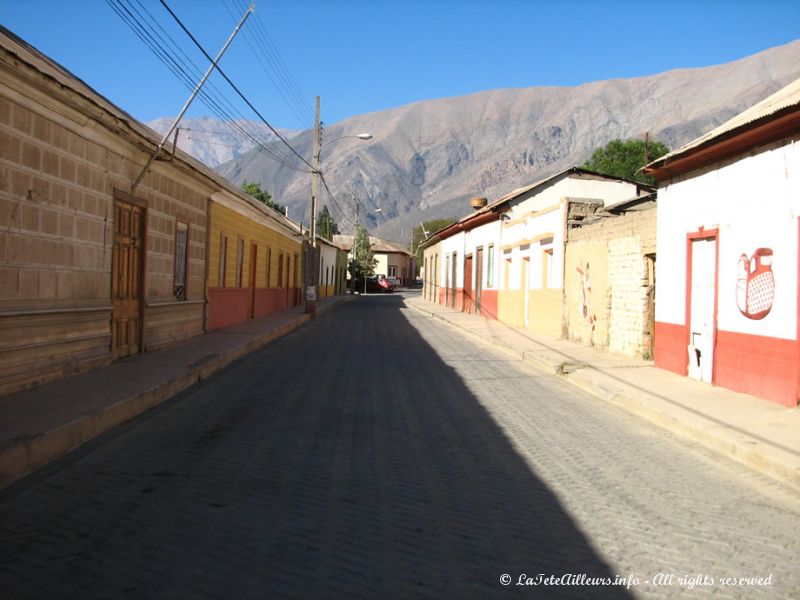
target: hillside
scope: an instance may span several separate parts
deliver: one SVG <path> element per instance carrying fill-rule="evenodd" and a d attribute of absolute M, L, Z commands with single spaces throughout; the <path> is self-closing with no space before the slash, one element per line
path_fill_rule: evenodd
<path fill-rule="evenodd" d="M 599 81 L 575 87 L 539 87 L 495 90 L 459 97 L 423 101 L 388 110 L 356 116 L 326 128 L 322 154 L 325 176 L 345 216 L 333 205 L 330 209 L 345 231 L 350 231 L 356 197 L 362 204 L 362 217 L 374 233 L 399 242 L 407 242 L 412 224 L 432 217 L 464 215 L 469 210 L 465 199 L 480 194 L 492 198 L 531 181 L 584 161 L 598 147 L 615 138 L 642 136 L 646 132 L 673 148 L 693 139 L 800 76 L 800 40 L 731 63 L 704 68 L 675 70 L 647 77 Z M 291 218 L 308 221 L 311 176 L 289 169 L 253 150 L 217 167 L 220 173 L 240 184 L 245 179 L 262 183 L 278 201 L 289 206 Z M 303 131 L 292 138 L 292 145 L 304 156 L 311 155 L 311 131 Z M 326 141 L 369 131 L 375 138 L 367 142 L 347 138 L 326 146 Z"/>

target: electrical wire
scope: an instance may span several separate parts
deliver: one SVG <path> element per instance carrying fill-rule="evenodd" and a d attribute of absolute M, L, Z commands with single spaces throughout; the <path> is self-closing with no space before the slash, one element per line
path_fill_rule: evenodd
<path fill-rule="evenodd" d="M 330 188 L 322 173 L 320 171 L 320 178 L 333 206 L 350 225 L 356 228 L 356 223 L 345 213 L 339 205 L 330 189 Z"/>
<path fill-rule="evenodd" d="M 264 41 L 265 30 L 258 13 L 251 15 L 251 27 L 244 30 L 243 35 L 254 57 L 283 99 L 286 104 L 298 119 L 300 125 L 307 128 L 309 123 L 313 124 L 313 114 L 310 108 L 303 100 L 298 86 L 286 67 L 281 65 L 283 59 L 276 60 L 273 54 L 268 49 Z M 236 15 L 230 7 L 239 8 L 233 0 L 229 3 L 225 0 L 225 7 L 234 22 L 236 22 Z M 271 69 L 264 63 L 262 56 L 266 59 Z"/>
<path fill-rule="evenodd" d="M 218 64 L 215 69 L 228 83 L 245 103 L 269 128 L 285 146 L 313 171 L 314 167 L 292 147 L 278 131 L 272 126 L 246 97 L 225 73 Z M 167 4 L 165 0 L 160 0 L 161 3 L 198 48 L 209 61 L 213 62 L 213 58 L 209 55 L 203 47 Z"/>
<path fill-rule="evenodd" d="M 166 41 L 165 36 L 185 56 L 171 37 L 163 29 L 144 7 L 143 9 L 158 28 L 165 32 L 163 36 L 147 24 L 143 15 L 133 5 L 127 6 L 120 0 L 106 0 L 107 3 L 153 53 L 189 90 L 193 90 L 198 76 L 191 73 L 192 69 L 183 59 L 174 56 L 164 45 Z M 201 89 L 199 96 L 204 104 L 224 122 L 243 140 L 249 140 L 259 151 L 288 168 L 302 172 L 309 172 L 288 161 L 295 160 L 288 155 L 283 155 L 263 145 L 255 136 L 232 117 L 230 111 L 238 112 L 213 86 L 208 89 Z M 198 72 L 199 68 L 190 59 L 186 57 Z M 240 114 L 244 123 L 249 122 Z M 222 104 L 227 104 L 229 108 L 224 108 Z"/>

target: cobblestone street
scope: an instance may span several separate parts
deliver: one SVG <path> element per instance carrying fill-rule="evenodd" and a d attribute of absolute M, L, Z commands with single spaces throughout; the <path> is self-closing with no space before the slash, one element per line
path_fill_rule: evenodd
<path fill-rule="evenodd" d="M 681 440 L 503 354 L 473 342 L 449 326 L 404 307 L 400 295 L 360 297 L 342 305 L 139 418 L 106 434 L 0 494 L 0 596 L 7 598 L 496 598 L 531 596 L 547 598 L 632 597 L 797 598 L 800 594 L 800 499 L 772 481 Z M 521 586 L 519 580 L 540 575 L 638 579 L 632 586 Z M 766 585 L 722 585 L 721 578 L 770 577 Z"/>

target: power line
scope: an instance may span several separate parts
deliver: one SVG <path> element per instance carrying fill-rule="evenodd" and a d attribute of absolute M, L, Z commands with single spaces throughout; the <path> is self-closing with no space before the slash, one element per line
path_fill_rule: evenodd
<path fill-rule="evenodd" d="M 229 84 L 239 96 L 270 129 L 279 139 L 294 154 L 313 171 L 312 165 L 295 150 L 284 138 L 263 116 L 244 95 L 219 66 L 217 66 L 217 71 Z M 160 0 L 161 3 L 198 48 L 204 55 L 209 60 L 213 62 L 213 60 L 200 43 L 196 39 L 177 16 L 171 9 L 164 0 Z"/>
<path fill-rule="evenodd" d="M 192 69 L 185 61 L 178 57 L 173 56 L 164 46 L 164 37 L 147 25 L 141 13 L 133 5 L 129 8 L 124 5 L 122 0 L 106 0 L 109 5 L 154 54 L 189 90 L 194 90 L 194 80 L 198 78 L 196 74 L 189 73 Z M 204 88 L 200 93 L 201 101 L 224 122 L 232 128 L 233 132 L 244 140 L 249 140 L 259 151 L 288 168 L 302 172 L 307 171 L 287 162 L 291 157 L 287 155 L 281 155 L 274 150 L 266 147 L 250 132 L 243 126 L 231 117 L 229 110 L 239 112 L 244 122 L 248 123 L 244 116 L 227 101 L 224 97 L 220 98 L 220 93 L 214 88 L 215 93 L 207 93 Z M 177 46 L 170 36 L 164 32 L 166 37 L 170 39 L 175 47 Z M 229 109 L 223 108 L 222 103 L 227 103 Z M 151 20 L 163 30 L 150 15 Z M 197 68 L 191 60 L 186 58 Z"/>
<path fill-rule="evenodd" d="M 306 126 L 307 120 L 313 120 L 310 108 L 303 101 L 297 90 L 299 89 L 293 78 L 286 68 L 281 69 L 280 56 L 277 61 L 264 42 L 264 29 L 257 12 L 253 15 L 252 28 L 246 29 L 244 33 L 245 40 L 262 69 L 273 84 L 287 105 L 298 119 L 301 125 Z M 234 12 L 225 0 L 225 7 L 232 19 L 236 19 Z M 263 54 L 275 74 L 275 77 L 262 59 Z M 236 7 L 235 1 L 231 0 L 231 4 Z M 260 51 L 255 47 L 254 42 Z"/>
<path fill-rule="evenodd" d="M 324 187 L 333 205 L 339 212 L 345 220 L 347 220 L 354 228 L 357 227 L 356 223 L 346 214 L 338 204 L 333 194 L 330 189 L 326 180 L 323 173 L 320 171 L 320 177 Z"/>

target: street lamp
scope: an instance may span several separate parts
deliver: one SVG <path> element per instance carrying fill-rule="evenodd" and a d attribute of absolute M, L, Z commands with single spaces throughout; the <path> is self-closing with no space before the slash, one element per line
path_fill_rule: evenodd
<path fill-rule="evenodd" d="M 320 110 L 320 99 L 317 95 L 315 111 L 315 128 L 312 153 L 312 179 L 310 233 L 311 241 L 311 258 L 309 267 L 307 271 L 306 310 L 313 318 L 316 314 L 317 281 L 318 275 L 318 259 L 316 235 L 316 217 L 320 170 L 321 140 L 321 134 L 319 114 Z M 362 140 L 372 139 L 372 135 L 368 133 L 341 136 L 326 143 L 331 144 L 339 140 L 349 138 L 356 138 Z"/>

